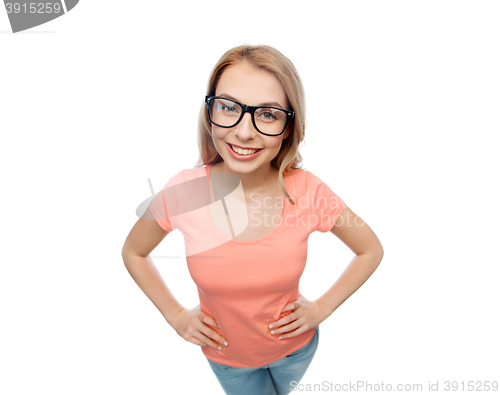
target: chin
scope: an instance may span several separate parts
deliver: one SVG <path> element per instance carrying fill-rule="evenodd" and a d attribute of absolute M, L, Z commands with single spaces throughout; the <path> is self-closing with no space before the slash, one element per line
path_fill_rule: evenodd
<path fill-rule="evenodd" d="M 259 168 L 262 164 L 260 163 L 236 162 L 232 159 L 234 158 L 227 158 L 227 160 L 223 158 L 224 161 L 226 166 L 232 171 L 236 173 L 245 174 L 249 174 L 253 172 Z"/>

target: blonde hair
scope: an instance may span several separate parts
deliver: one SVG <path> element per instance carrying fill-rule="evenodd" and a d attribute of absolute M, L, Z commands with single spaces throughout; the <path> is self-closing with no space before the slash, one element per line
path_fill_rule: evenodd
<path fill-rule="evenodd" d="M 301 169 L 302 158 L 299 152 L 299 145 L 303 141 L 305 133 L 305 97 L 302 82 L 292 62 L 277 50 L 267 45 L 252 46 L 248 44 L 229 49 L 220 59 L 214 68 L 208 83 L 207 96 L 214 96 L 218 82 L 226 68 L 242 62 L 246 62 L 255 67 L 272 73 L 280 82 L 285 92 L 289 107 L 295 112 L 294 120 L 287 127 L 289 134 L 283 141 L 278 155 L 271 161 L 271 165 L 279 170 L 278 184 L 282 192 L 291 203 L 295 204 L 285 188 L 284 174 L 290 174 Z M 200 166 L 222 162 L 223 160 L 215 148 L 211 135 L 211 127 L 205 103 L 203 104 L 200 112 L 198 126 L 198 141 L 200 156 L 196 166 Z"/>

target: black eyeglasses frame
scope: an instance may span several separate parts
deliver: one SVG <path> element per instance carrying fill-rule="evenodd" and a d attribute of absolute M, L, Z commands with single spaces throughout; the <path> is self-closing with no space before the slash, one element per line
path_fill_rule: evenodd
<path fill-rule="evenodd" d="M 249 106 L 245 104 L 239 102 L 235 100 L 224 97 L 218 96 L 206 96 L 205 101 L 207 108 L 208 117 L 210 122 L 215 125 L 224 128 L 231 128 L 235 126 L 240 122 L 246 112 L 250 113 L 253 125 L 258 132 L 264 135 L 271 136 L 278 136 L 282 135 L 285 131 L 288 124 L 289 119 L 294 117 L 294 111 L 287 110 L 282 108 L 270 106 Z M 268 134 L 263 132 L 259 130 L 256 124 L 254 116 L 255 111 L 260 108 L 270 108 L 280 110 L 286 113 L 286 121 L 283 129 L 281 133 L 277 134 Z M 211 119 L 210 112 L 210 102 L 214 99 L 221 99 L 229 101 L 238 104 L 242 109 L 240 116 L 236 123 L 231 126 L 226 126 L 220 125 L 216 123 Z"/>

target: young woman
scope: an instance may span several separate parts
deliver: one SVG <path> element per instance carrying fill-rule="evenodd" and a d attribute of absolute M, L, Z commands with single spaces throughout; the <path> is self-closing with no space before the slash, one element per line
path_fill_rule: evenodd
<path fill-rule="evenodd" d="M 180 172 L 154 197 L 144 215 L 136 223 L 127 238 L 122 253 L 125 264 L 132 277 L 183 339 L 200 346 L 210 366 L 227 394 L 287 394 L 301 380 L 318 347 L 319 325 L 368 279 L 382 260 L 383 249 L 376 235 L 328 186 L 310 172 L 300 169 L 301 157 L 297 148 L 304 137 L 304 95 L 301 81 L 292 63 L 276 49 L 268 46 L 240 46 L 226 52 L 213 70 L 199 120 L 199 136 L 200 160 L 197 167 Z M 316 300 L 308 300 L 299 291 L 299 280 L 306 263 L 308 235 L 316 230 L 333 233 L 355 253 L 355 257 L 328 291 Z M 188 268 L 198 288 L 200 305 L 191 309 L 183 307 L 170 292 L 149 257 L 150 252 L 174 229 L 179 229 L 184 236 Z"/>

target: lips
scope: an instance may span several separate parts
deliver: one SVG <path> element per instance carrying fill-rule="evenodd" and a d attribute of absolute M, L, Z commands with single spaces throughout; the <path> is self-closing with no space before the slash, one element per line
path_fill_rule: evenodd
<path fill-rule="evenodd" d="M 227 144 L 234 146 L 232 147 L 237 147 L 241 149 L 255 150 L 259 150 L 263 148 L 246 147 L 242 147 L 241 145 L 238 145 L 229 143 Z"/>
<path fill-rule="evenodd" d="M 243 147 L 232 144 L 226 143 L 227 148 L 230 154 L 235 158 L 239 160 L 249 160 L 253 159 L 259 155 L 263 150 L 263 149 L 247 147 Z"/>
<path fill-rule="evenodd" d="M 237 153 L 241 155 L 247 155 L 252 154 L 258 151 L 260 149 L 252 148 L 245 148 L 229 144 L 232 150 Z"/>

